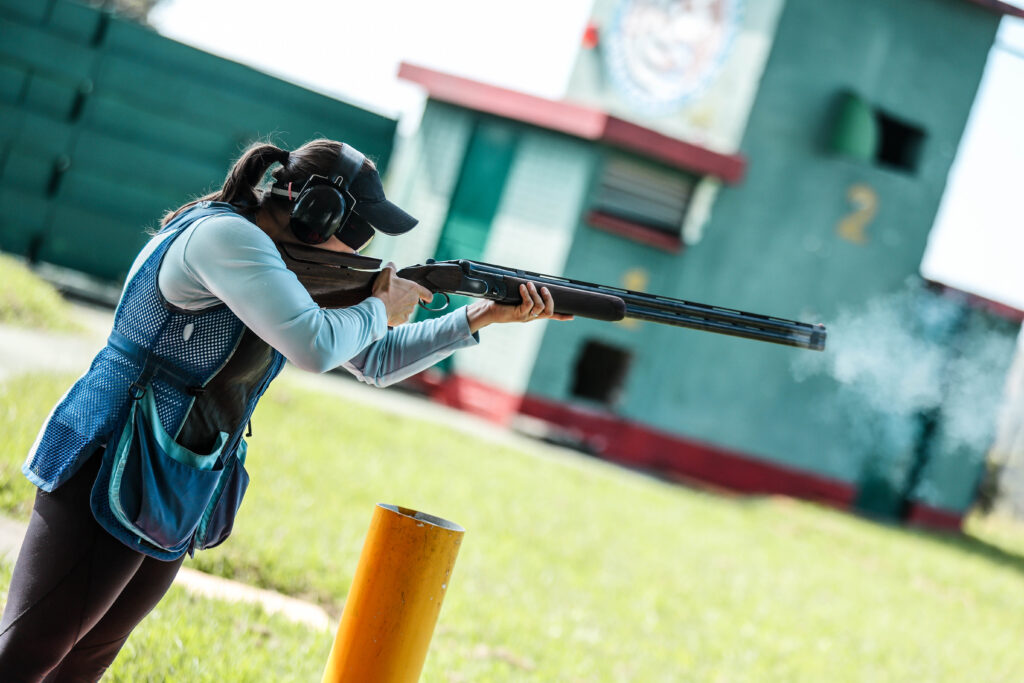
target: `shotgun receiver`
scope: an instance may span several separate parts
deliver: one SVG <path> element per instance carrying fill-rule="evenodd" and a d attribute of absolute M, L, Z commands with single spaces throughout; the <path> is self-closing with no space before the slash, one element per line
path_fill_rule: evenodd
<path fill-rule="evenodd" d="M 530 282 L 549 289 L 557 313 L 605 321 L 616 321 L 629 318 L 713 332 L 813 350 L 824 350 L 827 334 L 825 325 L 806 323 L 588 283 L 468 260 L 438 261 L 428 260 L 425 264 L 410 266 L 397 271 L 398 276 L 415 282 L 444 297 L 444 305 L 426 310 L 442 310 L 447 307 L 450 294 L 490 299 L 501 304 L 520 304 L 519 285 Z M 278 243 L 278 248 L 287 267 L 294 272 L 319 306 L 330 308 L 353 306 L 371 295 L 373 282 L 383 264 L 381 260 L 354 254 L 332 252 L 310 246 Z"/>

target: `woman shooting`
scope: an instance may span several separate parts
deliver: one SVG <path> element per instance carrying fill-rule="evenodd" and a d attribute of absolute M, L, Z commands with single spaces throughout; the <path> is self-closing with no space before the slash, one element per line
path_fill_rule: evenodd
<path fill-rule="evenodd" d="M 301 243 L 332 251 L 359 252 L 377 231 L 399 236 L 412 228 L 417 220 L 386 199 L 375 165 L 352 147 L 321 138 L 289 152 L 267 144 L 252 145 L 233 166 L 221 189 L 171 212 L 134 261 L 119 301 L 108 343 L 51 412 L 25 462 L 23 472 L 38 488 L 30 523 L 14 571 L 0 627 L 0 681 L 98 680 L 133 630 L 168 590 L 186 554 L 214 546 L 227 539 L 247 485 L 245 433 L 254 407 L 286 361 L 313 373 L 343 367 L 364 382 L 384 387 L 421 371 L 460 349 L 478 343 L 477 332 L 488 324 L 558 318 L 547 289 L 520 288 L 521 304 L 512 307 L 481 300 L 435 319 L 406 325 L 419 302 L 432 299 L 428 289 L 398 277 L 389 263 L 376 279 L 370 297 L 347 309 L 321 309 L 281 258 L 276 243 Z M 272 185 L 259 187 L 271 167 Z"/>

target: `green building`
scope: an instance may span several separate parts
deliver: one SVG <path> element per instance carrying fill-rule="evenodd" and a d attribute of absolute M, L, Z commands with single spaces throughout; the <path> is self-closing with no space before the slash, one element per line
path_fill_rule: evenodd
<path fill-rule="evenodd" d="M 66 0 L 0 0 L 0 208 L 0 249 L 120 286 L 139 249 L 164 213 L 219 185 L 231 163 L 250 142 L 261 138 L 291 148 L 320 135 L 348 140 L 386 168 L 394 140 L 396 121 L 162 37 L 150 29 L 89 6 Z"/>
<path fill-rule="evenodd" d="M 467 258 L 831 326 L 830 349 L 812 361 L 809 352 L 647 323 L 554 322 L 485 330 L 488 342 L 420 381 L 437 399 L 505 423 L 540 420 L 552 436 L 628 465 L 747 492 L 786 493 L 884 517 L 955 528 L 976 495 L 1005 368 L 1009 364 L 1017 322 L 996 317 L 919 281 L 919 264 L 1001 14 L 1018 11 L 1000 3 L 959 0 L 712 1 L 697 22 L 671 3 L 598 1 L 566 99 L 551 101 L 406 64 L 399 75 L 424 87 L 428 99 L 419 132 L 397 153 L 390 178 L 391 189 L 422 223 L 402 240 L 382 241 L 375 253 L 405 264 L 432 258 Z M 687 43 L 661 61 L 637 48 L 637 26 L 668 26 Z M 980 364 L 985 376 L 957 382 Z"/>

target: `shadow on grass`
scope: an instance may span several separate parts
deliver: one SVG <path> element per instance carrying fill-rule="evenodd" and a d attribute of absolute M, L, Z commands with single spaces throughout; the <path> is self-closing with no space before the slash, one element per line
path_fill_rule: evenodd
<path fill-rule="evenodd" d="M 895 519 L 875 516 L 839 505 L 832 501 L 807 499 L 775 494 L 742 493 L 712 485 L 697 479 L 683 477 L 676 473 L 633 467 L 602 458 L 577 446 L 576 450 L 652 479 L 684 488 L 692 492 L 724 499 L 739 505 L 757 505 L 784 500 L 816 506 L 828 511 L 835 512 L 866 524 L 882 528 L 900 536 L 911 537 L 978 557 L 997 566 L 1014 571 L 1024 577 L 1024 552 L 1006 548 L 998 543 L 977 536 L 966 530 L 940 530 L 910 525 Z M 1021 548 L 1024 548 L 1024 523 L 1020 527 Z"/>
<path fill-rule="evenodd" d="M 1024 553 L 1008 549 L 999 544 L 976 536 L 964 530 L 937 530 L 911 525 L 892 519 L 876 517 L 853 510 L 829 506 L 823 506 L 862 522 L 880 527 L 899 535 L 918 539 L 936 545 L 952 549 L 962 553 L 976 556 L 986 561 L 1024 576 Z M 1022 527 L 1022 537 L 1024 537 L 1024 527 Z"/>
<path fill-rule="evenodd" d="M 995 543 L 977 537 L 965 532 L 936 532 L 915 528 L 902 528 L 907 533 L 914 534 L 931 542 L 950 547 L 962 552 L 972 554 L 992 563 L 1017 572 L 1024 577 L 1024 554 L 1007 549 Z"/>

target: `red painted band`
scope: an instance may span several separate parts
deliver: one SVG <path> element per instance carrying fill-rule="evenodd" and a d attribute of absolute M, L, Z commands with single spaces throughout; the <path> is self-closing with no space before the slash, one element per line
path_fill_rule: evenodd
<path fill-rule="evenodd" d="M 592 227 L 667 251 L 677 253 L 682 250 L 683 243 L 679 236 L 670 234 L 597 211 L 586 214 L 585 222 Z"/>
<path fill-rule="evenodd" d="M 535 396 L 519 396 L 473 379 L 455 375 L 443 376 L 427 371 L 407 382 L 442 403 L 507 426 L 517 414 L 532 417 L 557 427 L 563 437 L 608 460 L 702 486 L 718 487 L 745 494 L 785 495 L 848 510 L 853 508 L 857 492 L 853 485 L 742 454 L 719 446 L 659 431 L 648 426 L 626 420 L 607 412 L 570 405 Z M 940 530 L 959 530 L 963 514 L 914 503 L 907 523 Z"/>
<path fill-rule="evenodd" d="M 999 0 L 969 0 L 973 3 L 1000 14 L 1004 14 L 1020 18 L 1024 18 L 1024 9 Z"/>
<path fill-rule="evenodd" d="M 945 294 L 952 296 L 960 296 L 969 306 L 985 310 L 995 315 L 1017 323 L 1024 323 L 1024 311 L 988 298 L 933 280 L 927 280 L 928 284 Z"/>
<path fill-rule="evenodd" d="M 919 503 L 913 503 L 907 519 L 908 524 L 940 530 L 953 531 L 961 531 L 964 517 L 960 514 L 936 508 Z"/>
<path fill-rule="evenodd" d="M 728 183 L 738 183 L 744 175 L 747 161 L 740 155 L 719 153 L 663 134 L 592 108 L 570 103 L 551 100 L 483 83 L 403 62 L 399 69 L 398 77 L 421 85 L 432 99 L 507 118 L 589 140 L 598 141 L 636 152 L 679 168 L 717 177 Z"/>

